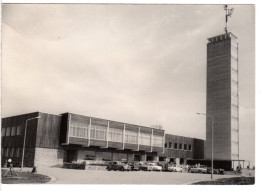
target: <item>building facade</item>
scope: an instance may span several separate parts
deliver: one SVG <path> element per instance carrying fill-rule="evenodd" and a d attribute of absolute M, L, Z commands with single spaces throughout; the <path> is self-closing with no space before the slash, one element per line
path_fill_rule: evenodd
<path fill-rule="evenodd" d="M 203 158 L 204 140 L 196 139 L 174 135 L 166 134 L 164 130 L 109 120 L 69 113 L 64 113 L 60 115 L 49 114 L 41 112 L 27 114 L 4 118 L 2 120 L 2 163 L 11 157 L 17 166 L 21 165 L 23 145 L 25 139 L 24 166 L 33 166 L 46 165 L 50 166 L 63 164 L 63 162 L 69 162 L 74 161 L 81 162 L 85 160 L 114 161 L 122 160 L 133 161 L 170 161 L 179 164 L 186 164 L 188 159 L 198 159 Z"/>
<path fill-rule="evenodd" d="M 234 161 L 239 159 L 239 110 L 238 77 L 238 39 L 233 33 L 227 33 L 222 35 L 216 36 L 208 39 L 207 50 L 207 98 L 206 109 L 207 115 L 206 126 L 205 159 L 211 160 L 212 146 L 212 116 L 214 120 L 213 150 L 214 160 L 225 161 Z"/>

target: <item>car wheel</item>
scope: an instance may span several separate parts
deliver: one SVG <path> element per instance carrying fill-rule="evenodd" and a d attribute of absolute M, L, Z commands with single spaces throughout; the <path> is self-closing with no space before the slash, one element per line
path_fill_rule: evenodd
<path fill-rule="evenodd" d="M 203 172 L 199 171 L 197 172 L 200 174 Z"/>
<path fill-rule="evenodd" d="M 111 169 L 106 169 L 109 171 L 111 171 Z"/>

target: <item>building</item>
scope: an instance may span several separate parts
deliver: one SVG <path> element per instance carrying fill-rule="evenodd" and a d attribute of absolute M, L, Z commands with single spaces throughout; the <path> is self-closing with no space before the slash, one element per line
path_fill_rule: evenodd
<path fill-rule="evenodd" d="M 207 94 L 206 113 L 207 111 L 206 130 L 205 157 L 206 161 L 211 159 L 212 137 L 212 120 L 211 116 L 213 116 L 214 121 L 213 150 L 214 159 L 217 163 L 221 163 L 231 166 L 232 161 L 239 161 L 239 114 L 238 74 L 238 39 L 233 33 L 226 33 L 221 35 L 209 38 L 207 46 Z"/>
<path fill-rule="evenodd" d="M 204 159 L 204 140 L 166 134 L 164 130 L 109 120 L 69 113 L 64 113 L 60 115 L 49 114 L 41 112 L 32 113 L 9 117 L 2 119 L 2 163 L 11 158 L 17 166 L 21 165 L 25 133 L 26 128 L 26 133 L 24 159 L 24 166 L 45 165 L 51 166 L 55 165 L 59 165 L 65 162 L 89 160 L 118 161 L 116 160 L 138 161 L 170 161 L 179 164 L 186 164 L 188 159 Z"/>

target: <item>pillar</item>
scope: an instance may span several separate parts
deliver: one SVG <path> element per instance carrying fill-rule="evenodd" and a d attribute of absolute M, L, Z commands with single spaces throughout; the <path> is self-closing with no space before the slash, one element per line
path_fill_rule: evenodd
<path fill-rule="evenodd" d="M 184 158 L 184 165 L 187 165 L 187 160 L 188 159 Z"/>
<path fill-rule="evenodd" d="M 147 161 L 147 155 L 146 154 L 142 154 L 141 157 L 141 161 Z"/>
<path fill-rule="evenodd" d="M 159 156 L 154 156 L 154 160 L 155 162 L 159 162 Z"/>
<path fill-rule="evenodd" d="M 177 166 L 180 165 L 180 158 L 176 158 L 175 161 Z"/>

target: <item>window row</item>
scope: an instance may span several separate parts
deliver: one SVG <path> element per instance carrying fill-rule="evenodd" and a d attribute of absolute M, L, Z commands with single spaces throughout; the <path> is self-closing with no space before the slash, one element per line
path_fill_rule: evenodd
<path fill-rule="evenodd" d="M 1 133 L 2 137 L 9 136 L 14 136 L 21 135 L 22 127 L 20 126 L 15 126 L 11 127 L 5 127 L 1 129 Z"/>
<path fill-rule="evenodd" d="M 191 144 L 187 144 L 177 143 L 172 144 L 172 142 L 166 142 L 165 144 L 165 148 L 175 149 L 178 150 L 176 149 L 182 150 L 186 150 L 191 151 L 192 149 L 192 145 Z"/>
<path fill-rule="evenodd" d="M 22 149 L 21 147 L 5 147 L 7 148 L 2 148 L 1 151 L 1 156 L 4 157 L 19 157 L 21 156 L 20 151 L 21 153 Z"/>
<path fill-rule="evenodd" d="M 77 126 L 73 124 L 71 125 L 70 126 L 70 136 L 75 137 L 84 138 L 88 138 L 90 132 L 90 138 L 93 139 L 102 140 L 106 140 L 116 142 L 123 142 L 123 129 L 111 128 L 109 128 L 109 131 L 107 135 L 107 127 L 96 125 L 91 125 L 90 129 L 89 131 L 89 126 Z M 138 132 L 133 131 L 125 130 L 124 142 L 127 143 L 134 144 L 138 144 Z M 150 146 L 151 144 L 151 134 L 144 133 L 140 133 L 139 140 L 139 144 L 143 145 L 147 145 Z M 163 147 L 163 136 L 155 135 L 153 135 L 153 146 L 156 146 Z"/>

